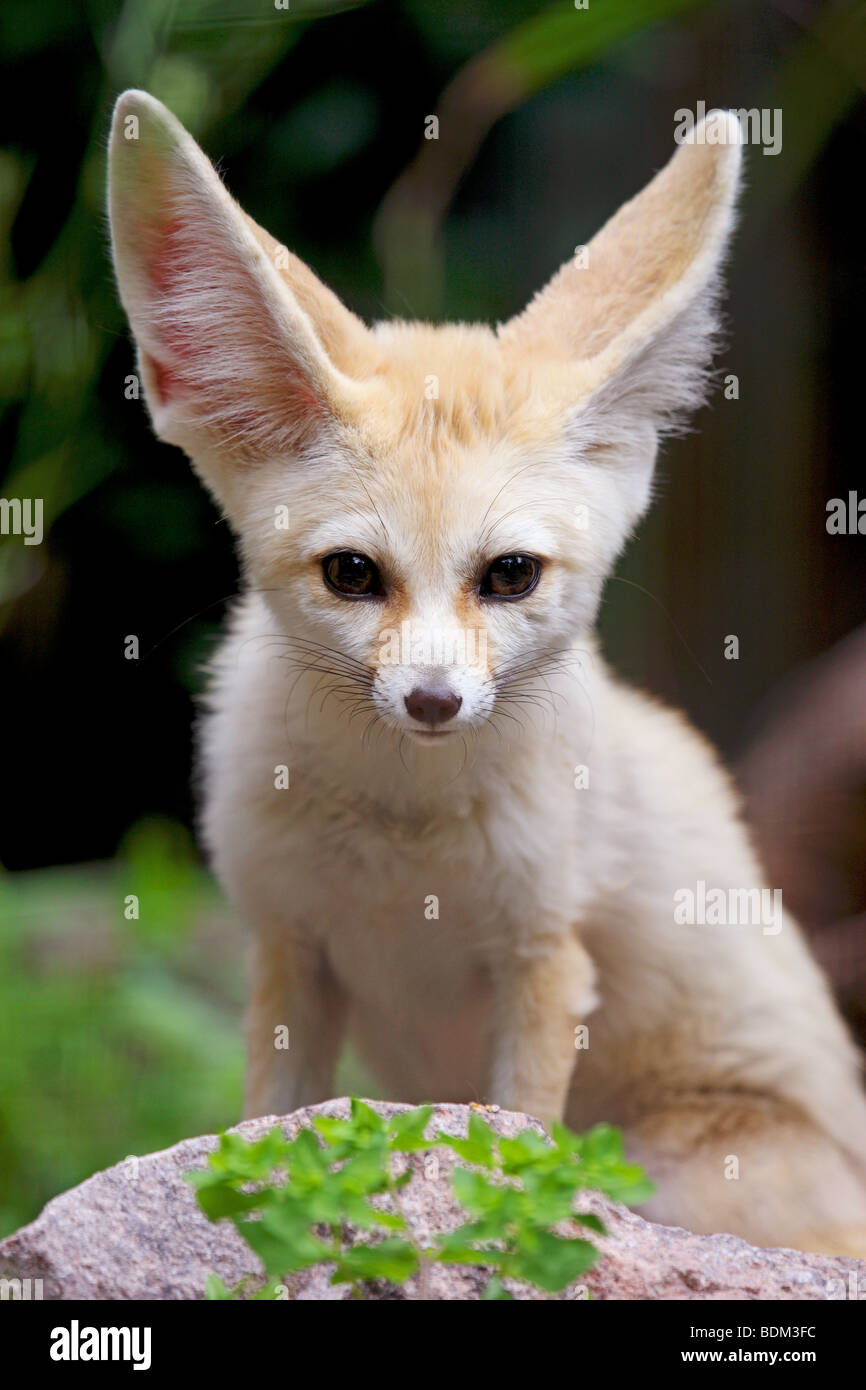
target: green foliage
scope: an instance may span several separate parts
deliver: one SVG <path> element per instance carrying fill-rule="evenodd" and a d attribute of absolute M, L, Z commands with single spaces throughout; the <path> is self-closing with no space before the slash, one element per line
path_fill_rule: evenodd
<path fill-rule="evenodd" d="M 653 1190 L 640 1168 L 625 1161 L 620 1132 L 603 1124 L 581 1137 L 562 1125 L 554 1125 L 552 1141 L 531 1128 L 512 1139 L 500 1137 L 478 1114 L 471 1114 L 465 1139 L 444 1134 L 425 1137 L 433 1106 L 424 1106 L 387 1119 L 354 1097 L 349 1121 L 319 1115 L 291 1141 L 277 1127 L 253 1143 L 232 1132 L 224 1134 L 206 1169 L 186 1175 L 196 1188 L 199 1205 L 210 1220 L 229 1219 L 262 1262 L 266 1277 L 264 1286 L 248 1294 L 251 1275 L 231 1291 L 214 1275 L 205 1290 L 211 1299 L 286 1297 L 285 1276 L 322 1263 L 333 1267 L 332 1284 L 350 1284 L 354 1297 L 364 1297 L 364 1285 L 373 1279 L 399 1285 L 437 1262 L 479 1266 L 491 1272 L 484 1299 L 511 1299 L 505 1280 L 525 1282 L 547 1293 L 559 1292 L 590 1268 L 599 1252 L 580 1230 L 605 1234 L 597 1216 L 575 1211 L 575 1196 L 590 1187 L 621 1201 L 640 1202 Z M 417 1242 L 401 1207 L 400 1194 L 413 1175 L 408 1163 L 391 1163 L 394 1156 L 427 1152 L 445 1146 L 462 1161 L 453 1168 L 453 1190 L 469 1219 L 426 1249 Z M 370 1236 L 360 1243 L 347 1240 L 348 1226 Z"/>
<path fill-rule="evenodd" d="M 154 831 L 143 824 L 123 852 L 127 867 L 104 865 L 0 877 L 0 1237 L 36 1216 L 45 1201 L 110 1164 L 165 1147 L 188 1135 L 220 1128 L 239 1109 L 243 1052 L 241 1032 L 242 978 L 237 966 L 239 942 L 209 877 L 178 855 L 172 871 L 185 888 L 172 915 L 164 897 L 152 892 Z M 127 891 L 141 893 L 141 917 L 136 921 L 125 920 L 123 904 Z M 184 832 L 161 825 L 158 835 L 181 846 Z"/>
<path fill-rule="evenodd" d="M 210 877 L 193 860 L 187 831 L 163 819 L 140 822 L 126 837 L 117 862 L 20 874 L 0 873 L 0 1238 L 35 1217 L 47 1200 L 109 1165 L 163 1148 L 193 1134 L 214 1132 L 232 1121 L 240 1110 L 242 1082 L 243 935 Z M 341 1060 L 337 1086 L 343 1092 L 371 1086 L 351 1054 Z M 123 910 L 128 893 L 139 896 L 140 916 L 129 921 Z"/>
<path fill-rule="evenodd" d="M 130 929 L 140 934 L 141 938 L 166 952 L 183 943 L 200 910 L 203 876 L 191 834 L 185 826 L 165 818 L 147 818 L 133 826 L 122 841 L 116 865 L 119 895 L 135 897 L 139 905 L 137 916 L 128 918 Z"/>

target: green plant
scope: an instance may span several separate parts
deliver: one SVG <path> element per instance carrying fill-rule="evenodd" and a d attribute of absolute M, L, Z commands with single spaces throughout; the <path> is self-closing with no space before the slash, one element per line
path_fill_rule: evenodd
<path fill-rule="evenodd" d="M 510 1299 L 504 1279 L 523 1281 L 547 1293 L 559 1292 L 585 1272 L 597 1258 L 597 1248 L 575 1228 L 604 1234 L 603 1224 L 596 1215 L 575 1211 L 574 1198 L 581 1189 L 598 1189 L 618 1201 L 644 1201 L 653 1189 L 640 1168 L 625 1162 L 620 1131 L 601 1124 L 582 1137 L 555 1123 L 551 1140 L 530 1128 L 511 1138 L 500 1137 L 478 1114 L 471 1114 L 465 1139 L 439 1133 L 432 1139 L 425 1137 L 433 1106 L 409 1110 L 387 1119 L 354 1097 L 349 1120 L 318 1116 L 290 1142 L 277 1127 L 254 1143 L 233 1132 L 223 1134 L 206 1170 L 188 1174 L 203 1212 L 213 1221 L 228 1218 L 262 1262 L 268 1281 L 250 1296 L 263 1299 L 287 1296 L 282 1280 L 289 1274 L 321 1264 L 333 1265 L 332 1284 L 351 1284 L 353 1297 L 364 1297 L 364 1283 L 373 1279 L 400 1285 L 417 1273 L 422 1297 L 431 1265 L 438 1262 L 481 1266 L 493 1272 L 484 1294 L 485 1299 Z M 413 1176 L 409 1163 L 393 1163 L 395 1155 L 419 1154 L 446 1146 L 462 1161 L 453 1168 L 453 1190 L 469 1219 L 425 1249 L 415 1238 L 401 1206 L 401 1191 Z M 252 1275 L 231 1290 L 214 1274 L 208 1279 L 208 1298 L 229 1299 L 245 1295 Z M 348 1227 L 369 1234 L 361 1243 L 348 1240 Z"/>
<path fill-rule="evenodd" d="M 210 1133 L 238 1110 L 243 1074 L 243 981 L 237 966 L 237 931 L 212 879 L 186 855 L 184 830 L 159 821 L 154 828 L 143 822 L 129 835 L 115 864 L 66 866 L 29 873 L 0 873 L 0 1239 L 34 1218 L 49 1199 L 129 1155 L 146 1155 L 191 1134 Z M 128 920 L 124 904 L 130 892 L 139 896 L 140 917 Z M 349 1090 L 361 1087 L 349 1074 L 342 1082 Z M 174 888 L 169 902 L 165 883 Z M 161 871 L 156 856 L 164 851 Z"/>

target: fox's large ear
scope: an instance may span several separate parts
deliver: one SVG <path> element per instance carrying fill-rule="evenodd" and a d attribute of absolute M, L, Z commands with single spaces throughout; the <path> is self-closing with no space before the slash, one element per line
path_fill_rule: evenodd
<path fill-rule="evenodd" d="M 364 326 L 307 269 L 242 212 L 194 141 L 162 104 L 141 91 L 128 91 L 119 98 L 114 113 L 110 151 L 109 206 L 115 268 L 121 297 L 136 338 L 140 368 L 155 429 L 160 436 L 196 455 L 200 452 L 249 459 L 296 451 L 311 434 L 338 415 L 352 383 L 341 368 L 362 356 L 369 336 Z"/>
<path fill-rule="evenodd" d="M 703 397 L 708 364 L 715 345 L 719 275 L 733 225 L 741 162 L 741 128 L 734 114 L 714 110 L 693 131 L 690 138 L 638 196 L 623 206 L 581 253 L 561 268 L 523 313 L 499 330 L 503 348 L 578 366 L 582 398 L 576 419 L 583 422 L 584 434 L 609 448 L 628 447 L 629 438 L 651 445 L 661 432 L 676 430 Z"/>

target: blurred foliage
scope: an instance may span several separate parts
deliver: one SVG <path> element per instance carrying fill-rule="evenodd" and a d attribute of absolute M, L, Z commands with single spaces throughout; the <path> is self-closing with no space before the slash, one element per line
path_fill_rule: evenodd
<path fill-rule="evenodd" d="M 129 838 L 129 858 L 111 866 L 87 866 L 0 878 L 0 1236 L 33 1217 L 46 1199 L 110 1163 L 166 1145 L 187 1134 L 221 1128 L 240 1108 L 241 1071 L 239 942 L 232 941 L 215 891 L 184 842 L 182 827 L 142 827 Z M 143 908 L 138 923 L 125 920 L 124 897 L 137 891 Z M 153 858 L 160 842 L 171 845 L 170 856 Z"/>
<path fill-rule="evenodd" d="M 0 876 L 0 1189 L 0 1238 L 35 1216 L 47 1199 L 108 1165 L 170 1145 L 185 1136 L 218 1130 L 240 1117 L 242 1085 L 243 939 L 208 875 L 202 869 L 186 827 L 156 819 L 133 827 L 113 864 Z M 341 1066 L 340 1089 L 378 1093 L 351 1056 Z M 138 899 L 138 917 L 129 918 L 126 905 L 132 894 Z"/>
<path fill-rule="evenodd" d="M 116 863 L 116 875 L 122 895 L 132 901 L 124 915 L 144 943 L 168 953 L 174 943 L 182 944 L 187 938 L 202 904 L 202 877 L 191 835 L 186 827 L 164 819 L 151 819 L 137 823 L 123 839 Z"/>
<path fill-rule="evenodd" d="M 792 14 L 755 0 L 593 0 L 585 11 L 564 0 L 541 9 L 530 0 L 293 1 L 286 11 L 262 0 L 7 0 L 0 10 L 0 72 L 5 94 L 0 150 L 0 495 L 44 498 L 47 541 L 37 548 L 0 536 L 0 682 L 5 704 L 0 859 L 13 869 L 116 858 L 115 864 L 0 875 L 0 1232 L 33 1215 L 46 1198 L 102 1165 L 233 1121 L 240 1103 L 240 945 L 192 849 L 189 774 L 193 700 L 237 573 L 226 529 L 177 451 L 155 446 L 142 404 L 123 395 L 134 357 L 111 277 L 104 212 L 105 145 L 113 97 L 129 84 L 144 87 L 165 101 L 216 158 L 241 202 L 370 320 L 386 310 L 494 320 L 507 316 L 670 151 L 672 110 L 697 100 L 741 106 L 784 104 L 794 135 L 754 194 L 766 209 L 790 195 L 863 90 L 863 3 L 807 1 Z M 604 610 L 607 628 L 624 639 L 643 633 L 647 613 L 627 585 L 616 585 Z M 440 141 L 423 141 L 424 121 L 434 111 L 445 115 Z M 124 636 L 141 636 L 142 661 L 123 661 Z M 123 917 L 128 894 L 141 902 L 138 920 Z M 344 1090 L 361 1087 L 350 1067 Z"/>

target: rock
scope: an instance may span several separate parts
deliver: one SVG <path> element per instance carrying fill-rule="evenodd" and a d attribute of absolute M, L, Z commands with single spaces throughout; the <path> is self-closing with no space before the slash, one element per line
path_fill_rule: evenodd
<path fill-rule="evenodd" d="M 217 1138 L 211 1135 L 185 1140 L 170 1148 L 141 1158 L 129 1158 L 50 1201 L 36 1220 L 0 1243 L 0 1278 L 43 1279 L 44 1298 L 71 1300 L 192 1300 L 202 1298 L 206 1277 L 213 1270 L 229 1287 L 256 1268 L 256 1258 L 229 1223 L 212 1224 L 202 1215 L 183 1173 L 203 1165 Z M 651 1223 L 596 1194 L 585 1194 L 583 1205 L 603 1218 L 609 1234 L 597 1241 L 604 1255 L 580 1283 L 559 1297 L 610 1300 L 820 1299 L 849 1297 L 849 1287 L 866 1289 L 866 1262 L 776 1249 L 758 1249 L 731 1235 L 701 1236 Z M 402 1192 L 403 1211 L 421 1242 L 460 1223 L 462 1216 L 451 1191 L 452 1154 L 439 1149 L 423 1170 L 423 1155 L 412 1156 L 413 1179 Z M 424 1296 L 439 1300 L 479 1299 L 489 1276 L 483 1271 L 457 1265 L 433 1268 Z M 252 1140 L 278 1122 L 290 1138 L 316 1114 L 347 1116 L 349 1102 L 343 1098 L 301 1110 L 285 1118 L 265 1117 L 239 1124 L 237 1131 Z M 291 1295 L 302 1300 L 338 1300 L 349 1296 L 347 1288 L 330 1286 L 326 1269 L 293 1275 Z M 464 1135 L 470 1110 L 463 1105 L 436 1105 L 430 1126 Z M 513 1135 L 536 1122 L 524 1115 L 496 1110 L 484 1115 L 500 1135 Z M 401 1299 L 420 1296 L 415 1280 L 403 1288 L 371 1293 L 373 1297 Z M 380 1113 L 390 1115 L 408 1107 L 374 1102 Z"/>

